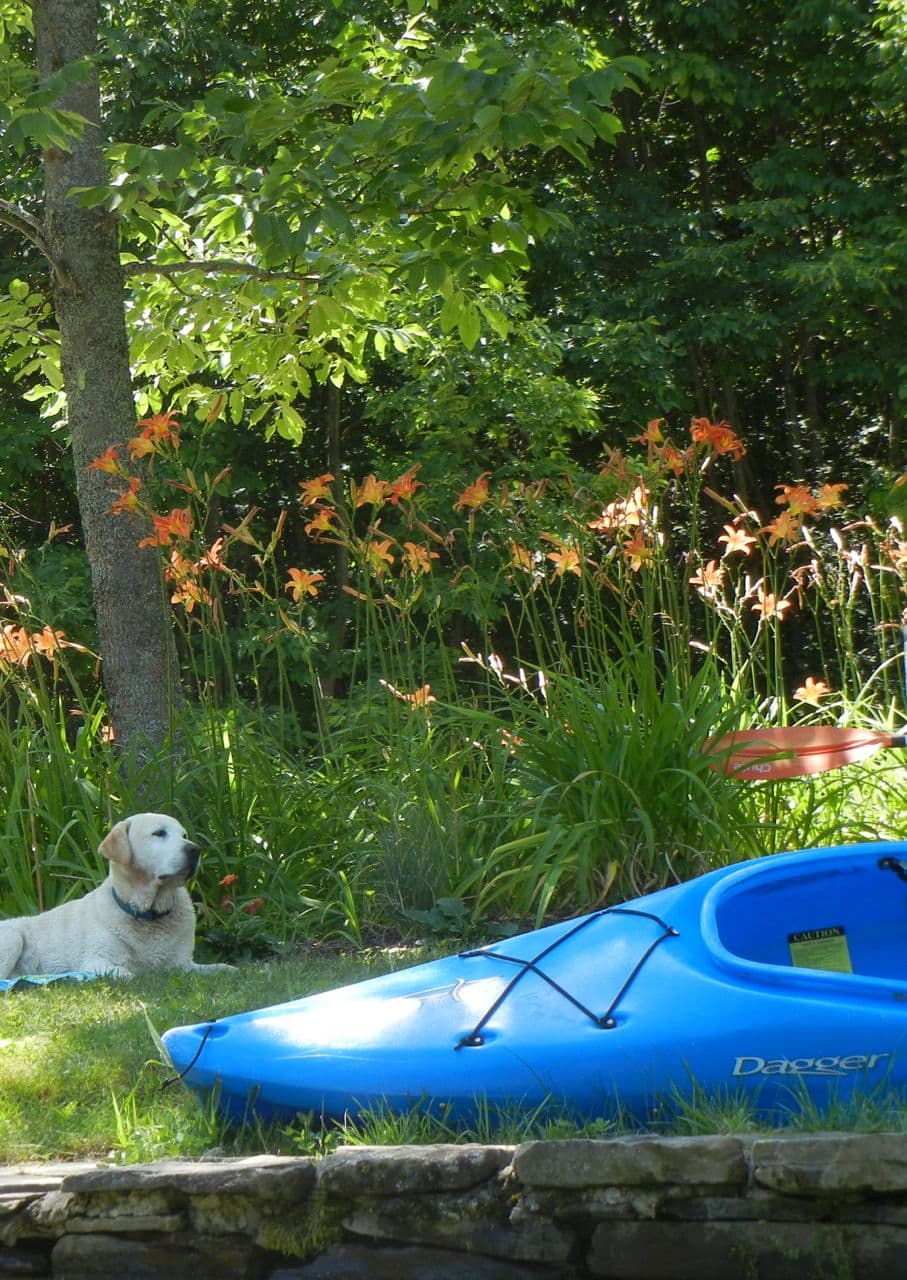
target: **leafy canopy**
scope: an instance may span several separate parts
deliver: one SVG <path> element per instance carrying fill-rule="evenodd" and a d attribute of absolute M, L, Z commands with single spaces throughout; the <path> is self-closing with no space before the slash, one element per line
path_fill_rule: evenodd
<path fill-rule="evenodd" d="M 402 17 L 391 33 L 352 20 L 332 39 L 330 51 L 314 65 L 245 71 L 224 65 L 204 94 L 190 102 L 159 97 L 121 123 L 121 134 L 107 149 L 110 179 L 106 186 L 79 192 L 81 201 L 106 207 L 120 217 L 128 313 L 140 409 L 165 397 L 172 404 L 210 401 L 213 385 L 226 392 L 229 416 L 297 441 L 305 428 L 301 407 L 315 383 L 365 382 L 371 360 L 425 346 L 430 332 L 454 335 L 471 350 L 485 328 L 505 337 L 509 327 L 507 298 L 529 266 L 528 248 L 565 220 L 549 210 L 525 176 L 527 154 L 558 151 L 583 166 L 599 141 L 613 142 L 622 126 L 610 107 L 615 93 L 638 84 L 644 68 L 636 57 L 608 60 L 594 41 L 564 24 L 549 26 L 544 37 L 479 29 L 465 38 L 443 41 L 428 15 Z M 46 92 L 38 115 L 45 133 L 30 124 L 26 104 L 42 91 L 26 85 L 24 63 L 16 63 L 21 102 L 10 107 L 19 132 L 8 140 L 19 147 L 26 136 L 43 145 L 52 121 Z M 59 379 L 48 375 L 48 349 L 44 346 L 22 357 L 20 376 L 42 378 L 48 413 L 62 408 Z M 124 55 L 127 19 L 121 15 L 103 71 L 111 90 Z M 33 323 L 41 290 L 34 281 L 10 305 L 28 308 Z M 57 126 L 73 133 L 78 122 L 64 121 Z"/>

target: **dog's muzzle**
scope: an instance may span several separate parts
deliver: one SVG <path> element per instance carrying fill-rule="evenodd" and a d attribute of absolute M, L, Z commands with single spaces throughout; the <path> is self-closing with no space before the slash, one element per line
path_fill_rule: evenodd
<path fill-rule="evenodd" d="M 202 850 L 200 846 L 191 842 L 187 842 L 184 846 L 183 850 L 185 862 L 187 878 L 193 876 L 196 872 L 201 858 Z"/>

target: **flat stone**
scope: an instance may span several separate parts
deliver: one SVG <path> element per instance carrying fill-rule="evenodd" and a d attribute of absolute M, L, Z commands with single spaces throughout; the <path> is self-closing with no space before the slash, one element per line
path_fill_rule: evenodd
<path fill-rule="evenodd" d="M 594 1231 L 587 1263 L 591 1275 L 614 1280 L 748 1280 L 758 1276 L 779 1280 L 801 1280 L 811 1276 L 846 1277 L 850 1280 L 877 1280 L 883 1276 L 901 1274 L 907 1237 L 901 1230 L 873 1226 L 860 1230 L 828 1224 L 762 1222 L 734 1223 L 625 1223 L 604 1225 Z"/>
<path fill-rule="evenodd" d="M 395 1202 L 378 1203 L 354 1208 L 343 1220 L 344 1229 L 354 1235 L 406 1244 L 445 1246 L 468 1256 L 485 1256 L 497 1259 L 561 1265 L 572 1255 L 576 1234 L 558 1224 L 543 1222 L 517 1228 L 507 1222 L 497 1221 L 489 1213 L 473 1216 L 442 1211 L 434 1215 L 418 1213 L 407 1215 L 404 1207 Z"/>
<path fill-rule="evenodd" d="M 127 1277 L 131 1280 L 222 1280 L 226 1275 L 232 1280 L 264 1280 L 271 1268 L 268 1257 L 246 1241 L 236 1237 L 174 1237 L 158 1240 L 130 1240 L 99 1233 L 94 1235 L 66 1236 L 58 1241 L 51 1254 L 53 1280 L 110 1280 L 114 1277 Z"/>
<path fill-rule="evenodd" d="M 515 1175 L 525 1186 L 555 1188 L 580 1188 L 596 1186 L 653 1187 L 678 1184 L 706 1188 L 744 1188 L 748 1174 L 743 1142 L 732 1136 L 678 1138 L 652 1136 L 630 1136 L 603 1140 L 586 1139 L 532 1142 L 518 1146 L 513 1157 Z"/>
<path fill-rule="evenodd" d="M 307 1157 L 286 1157 L 268 1155 L 211 1160 L 164 1160 L 147 1165 L 97 1167 L 70 1175 L 63 1180 L 63 1191 L 81 1193 L 123 1193 L 132 1191 L 174 1190 L 186 1195 L 249 1195 L 266 1199 L 293 1199 L 305 1195 L 315 1182 L 315 1161 Z"/>
<path fill-rule="evenodd" d="M 121 1214 L 90 1217 L 68 1217 L 65 1222 L 65 1234 L 93 1234 L 101 1231 L 109 1235 L 171 1235 L 183 1231 L 187 1226 L 185 1215 L 178 1213 L 153 1215 L 125 1213 Z"/>
<path fill-rule="evenodd" d="M 9 1194 L 42 1193 L 58 1188 L 65 1178 L 74 1174 L 93 1171 L 103 1167 L 96 1162 L 58 1162 L 39 1165 L 0 1165 L 0 1194 L 5 1195 Z"/>
<path fill-rule="evenodd" d="M 393 1148 L 371 1147 L 345 1147 L 324 1158 L 318 1168 L 318 1188 L 333 1195 L 363 1196 L 367 1195 L 386 1196 L 468 1190 L 492 1178 L 509 1165 L 513 1152 L 513 1147 L 492 1147 L 475 1144 L 441 1144 L 430 1146 L 408 1146 Z"/>
<path fill-rule="evenodd" d="M 0 1192 L 0 1219 L 15 1214 L 39 1197 L 41 1193 L 35 1192 L 29 1192 L 22 1194 L 4 1193 Z"/>
<path fill-rule="evenodd" d="M 418 1247 L 392 1248 L 378 1248 L 355 1245 L 339 1245 L 330 1248 L 311 1263 L 297 1267 L 279 1269 L 271 1274 L 270 1280 L 538 1280 L 552 1275 L 549 1268 L 461 1254 L 449 1250 Z M 573 1274 L 573 1269 L 558 1269 L 559 1280 L 565 1280 Z"/>
<path fill-rule="evenodd" d="M 30 1223 L 42 1229 L 53 1231 L 62 1225 L 73 1211 L 75 1201 L 73 1196 L 59 1190 L 52 1190 L 29 1203 L 26 1215 Z"/>
<path fill-rule="evenodd" d="M 802 1196 L 837 1196 L 866 1193 L 877 1194 L 895 1194 L 907 1191 L 907 1134 L 854 1134 L 824 1133 L 795 1137 L 758 1139 L 751 1148 L 755 1183 L 777 1193 Z"/>

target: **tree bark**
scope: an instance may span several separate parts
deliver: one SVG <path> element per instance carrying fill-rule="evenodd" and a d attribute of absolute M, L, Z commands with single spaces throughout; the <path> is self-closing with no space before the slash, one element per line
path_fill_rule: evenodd
<path fill-rule="evenodd" d="M 88 469 L 92 460 L 135 434 L 135 412 L 125 319 L 124 294 L 115 218 L 102 208 L 82 208 L 69 194 L 72 188 L 104 183 L 99 82 L 93 68 L 88 77 L 66 87 L 57 105 L 91 122 L 69 153 L 51 148 L 44 156 L 45 202 L 44 238 L 53 267 L 52 293 L 61 342 L 61 359 L 75 467 L 82 532 L 90 569 L 109 713 L 121 757 L 132 767 L 143 768 L 170 738 L 174 710 L 180 702 L 174 644 L 157 551 L 136 545 L 145 531 L 141 522 L 108 514 L 115 493 L 106 474 Z M 34 0 L 33 11 L 38 71 L 43 79 L 75 61 L 97 55 L 98 0 Z"/>

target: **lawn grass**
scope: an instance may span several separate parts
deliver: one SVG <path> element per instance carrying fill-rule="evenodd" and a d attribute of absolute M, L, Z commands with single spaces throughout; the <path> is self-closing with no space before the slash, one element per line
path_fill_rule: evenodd
<path fill-rule="evenodd" d="M 309 954 L 265 964 L 242 965 L 232 973 L 156 975 L 130 981 L 100 980 L 17 989 L 0 999 L 0 1163 L 77 1159 L 131 1163 L 165 1158 L 265 1153 L 320 1154 L 340 1144 L 394 1145 L 461 1141 L 511 1144 L 535 1138 L 604 1137 L 640 1130 L 619 1120 L 596 1120 L 582 1127 L 548 1116 L 515 1112 L 512 1116 L 480 1116 L 470 1129 L 457 1129 L 424 1114 L 373 1114 L 324 1132 L 305 1123 L 230 1127 L 208 1106 L 177 1082 L 158 1052 L 154 1034 L 176 1025 L 207 1020 L 340 986 L 433 957 L 424 950 L 399 948 L 357 953 Z M 657 1132 L 690 1135 L 706 1133 L 756 1133 L 766 1129 L 742 1097 L 710 1098 L 697 1093 L 673 1100 L 669 1115 L 654 1126 Z M 907 1114 L 898 1099 L 861 1098 L 826 1113 L 805 1102 L 782 1120 L 787 1130 L 904 1131 Z"/>
<path fill-rule="evenodd" d="M 98 1158 L 125 1161 L 149 1160 L 171 1155 L 197 1156 L 215 1147 L 230 1152 L 295 1150 L 293 1135 L 278 1128 L 227 1131 L 218 1117 L 180 1085 L 160 1087 L 173 1071 L 161 1061 L 152 1031 L 227 1015 L 356 981 L 400 965 L 402 952 L 378 951 L 354 956 L 316 956 L 240 966 L 234 973 L 177 973 L 127 980 L 105 980 L 16 988 L 0 999 L 0 1161 Z"/>

